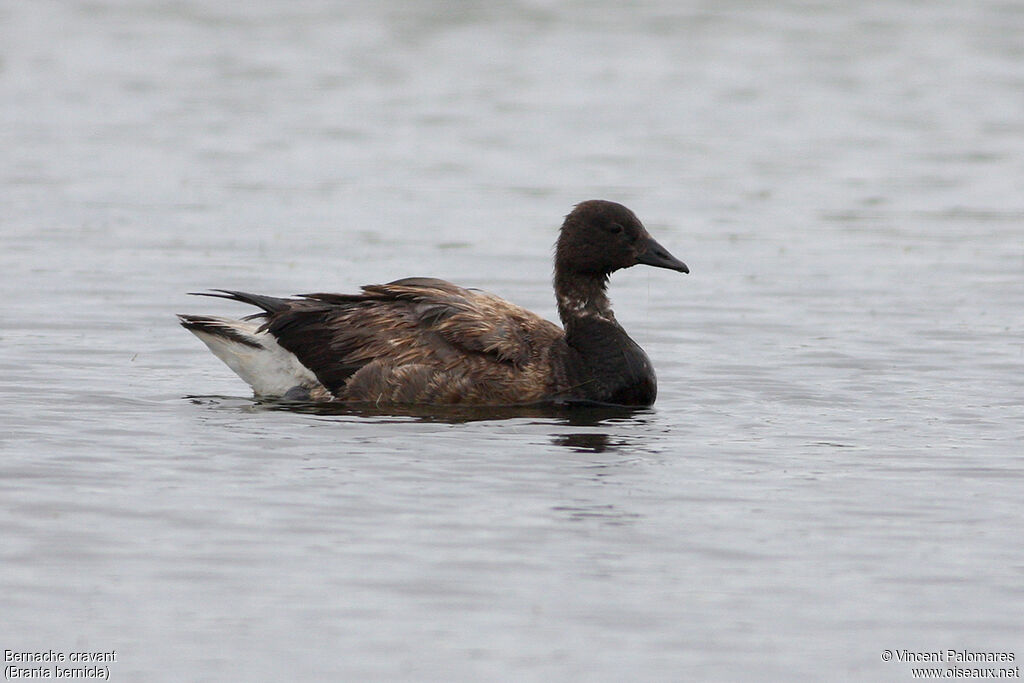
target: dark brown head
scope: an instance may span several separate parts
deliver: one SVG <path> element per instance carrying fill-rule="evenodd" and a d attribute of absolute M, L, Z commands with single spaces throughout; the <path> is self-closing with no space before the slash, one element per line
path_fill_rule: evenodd
<path fill-rule="evenodd" d="M 591 200 L 579 203 L 564 221 L 556 247 L 555 264 L 556 273 L 590 275 L 604 278 L 616 270 L 642 264 L 689 273 L 688 267 L 673 256 L 652 238 L 633 212 L 621 204 L 602 200 Z"/>

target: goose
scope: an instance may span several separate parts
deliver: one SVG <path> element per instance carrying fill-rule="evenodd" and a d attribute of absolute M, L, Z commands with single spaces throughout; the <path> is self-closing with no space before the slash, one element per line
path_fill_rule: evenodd
<path fill-rule="evenodd" d="M 242 319 L 197 315 L 179 315 L 180 324 L 204 342 L 214 354 L 249 385 L 257 398 L 293 401 L 333 401 L 384 405 L 419 404 L 485 406 L 549 403 L 558 404 L 591 403 L 641 407 L 652 406 L 658 393 L 655 372 L 646 354 L 616 321 L 606 292 L 610 273 L 639 264 L 689 273 L 688 267 L 655 241 L 632 211 L 612 201 L 590 200 L 576 205 L 562 223 L 554 256 L 554 288 L 562 327 L 488 292 L 461 287 L 438 278 L 412 277 L 362 287 L 358 294 L 313 293 L 284 298 L 220 289 L 194 294 L 224 298 L 255 306 L 260 311 Z"/>

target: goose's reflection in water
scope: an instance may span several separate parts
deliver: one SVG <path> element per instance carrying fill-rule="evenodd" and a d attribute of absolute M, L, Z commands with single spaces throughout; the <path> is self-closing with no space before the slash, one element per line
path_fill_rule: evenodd
<path fill-rule="evenodd" d="M 194 403 L 221 409 L 251 411 L 279 411 L 330 418 L 364 418 L 377 424 L 418 422 L 456 425 L 490 421 L 529 420 L 529 424 L 560 428 L 549 438 L 552 444 L 582 453 L 608 453 L 635 445 L 634 440 L 622 434 L 623 429 L 645 429 L 653 412 L 651 408 L 637 408 L 596 404 L 500 406 L 441 406 L 417 405 L 380 407 L 370 404 L 241 399 L 234 397 L 210 395 L 184 397 Z M 599 428 L 592 431 L 560 432 L 562 427 L 579 428 Z"/>
<path fill-rule="evenodd" d="M 588 403 L 558 404 L 539 404 L 504 406 L 412 405 L 377 406 L 371 403 L 319 402 L 304 402 L 250 399 L 248 403 L 255 409 L 284 411 L 325 416 L 360 416 L 370 418 L 394 417 L 404 420 L 411 419 L 424 422 L 463 423 L 483 421 L 496 421 L 526 418 L 547 418 L 570 426 L 597 426 L 606 422 L 640 419 L 652 413 L 652 409 Z M 193 400 L 227 398 L 211 396 L 205 397 L 193 396 Z"/>
<path fill-rule="evenodd" d="M 585 432 L 579 433 L 560 434 L 553 436 L 552 443 L 556 445 L 566 447 L 578 452 L 595 453 L 603 453 L 616 450 L 629 444 L 625 439 L 613 439 L 609 434 L 600 432 Z"/>

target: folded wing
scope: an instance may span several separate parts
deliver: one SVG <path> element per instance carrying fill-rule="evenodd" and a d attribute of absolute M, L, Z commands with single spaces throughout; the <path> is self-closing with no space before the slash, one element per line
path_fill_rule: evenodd
<path fill-rule="evenodd" d="M 520 307 L 488 293 L 459 287 L 443 280 L 428 278 L 408 278 L 381 285 L 366 285 L 358 295 L 312 293 L 293 299 L 281 299 L 225 290 L 222 295 L 262 307 L 262 328 L 299 359 L 333 395 L 344 400 L 453 403 L 511 403 L 543 399 L 548 392 L 548 353 L 563 333 L 559 327 Z"/>

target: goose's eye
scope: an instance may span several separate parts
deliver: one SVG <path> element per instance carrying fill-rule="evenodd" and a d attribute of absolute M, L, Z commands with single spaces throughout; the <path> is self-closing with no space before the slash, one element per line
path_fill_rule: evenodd
<path fill-rule="evenodd" d="M 619 234 L 623 231 L 623 227 L 620 224 L 614 223 L 608 226 L 607 225 L 607 230 L 612 234 Z"/>

